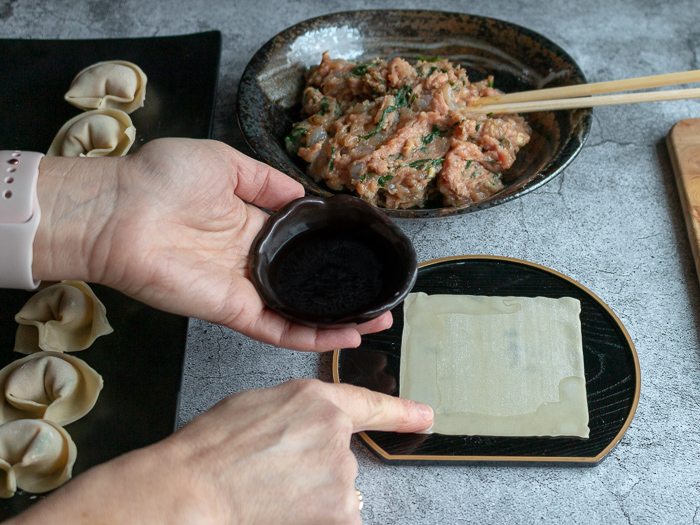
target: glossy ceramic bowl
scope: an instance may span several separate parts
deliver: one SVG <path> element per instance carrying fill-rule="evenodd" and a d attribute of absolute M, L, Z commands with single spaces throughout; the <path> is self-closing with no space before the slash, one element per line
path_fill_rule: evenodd
<path fill-rule="evenodd" d="M 505 21 L 460 13 L 411 10 L 368 10 L 336 13 L 302 22 L 282 31 L 263 46 L 251 59 L 241 79 L 238 96 L 238 118 L 246 140 L 261 160 L 300 181 L 309 194 L 324 196 L 334 194 L 322 183 L 317 183 L 307 175 L 305 161 L 287 154 L 283 139 L 299 120 L 305 71 L 320 62 L 322 53 L 328 49 L 332 58 L 365 61 L 377 57 L 389 59 L 399 56 L 414 62 L 419 56 L 441 56 L 461 65 L 467 72 L 471 81 L 478 81 L 493 73 L 495 87 L 505 92 L 511 92 L 585 83 L 584 74 L 571 56 L 556 44 L 536 32 Z M 422 209 L 384 210 L 387 215 L 398 218 L 433 218 L 467 213 L 507 202 L 537 188 L 563 171 L 580 151 L 589 133 L 592 117 L 591 109 L 530 113 L 527 118 L 533 130 L 531 141 L 519 152 L 516 162 L 504 175 L 505 189 L 482 202 L 462 207 L 443 207 L 440 202 L 430 202 Z"/>
<path fill-rule="evenodd" d="M 252 244 L 249 261 L 250 277 L 266 305 L 291 320 L 311 326 L 330 326 L 360 323 L 375 318 L 399 304 L 410 291 L 417 277 L 417 260 L 415 250 L 403 231 L 378 209 L 358 198 L 346 194 L 325 198 L 308 196 L 291 202 L 270 217 Z"/>

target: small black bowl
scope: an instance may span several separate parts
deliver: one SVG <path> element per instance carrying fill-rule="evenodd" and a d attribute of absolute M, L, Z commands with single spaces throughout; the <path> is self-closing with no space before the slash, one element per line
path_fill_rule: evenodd
<path fill-rule="evenodd" d="M 402 301 L 414 285 L 417 274 L 417 260 L 415 251 L 409 239 L 384 213 L 360 199 L 346 194 L 326 198 L 307 196 L 291 202 L 270 217 L 252 244 L 249 261 L 249 271 L 251 279 L 266 305 L 291 320 L 310 326 L 338 326 L 368 321 L 393 308 Z"/>

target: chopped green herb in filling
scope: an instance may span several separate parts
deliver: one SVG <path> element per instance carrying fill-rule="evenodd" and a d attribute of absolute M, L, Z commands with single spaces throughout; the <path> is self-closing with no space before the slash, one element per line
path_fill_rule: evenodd
<path fill-rule="evenodd" d="M 430 133 L 426 135 L 422 138 L 423 143 L 427 144 L 431 143 L 434 139 L 436 137 L 442 136 L 446 134 L 449 130 L 441 130 L 438 126 L 434 124 Z"/>
<path fill-rule="evenodd" d="M 376 175 L 376 173 L 371 171 L 367 171 L 360 179 L 360 182 L 365 182 L 365 180 L 369 177 Z"/>
<path fill-rule="evenodd" d="M 374 62 L 367 64 L 362 64 L 357 66 L 347 74 L 351 76 L 356 77 L 361 77 L 365 75 L 370 67 L 378 65 L 378 62 Z"/>
<path fill-rule="evenodd" d="M 432 66 L 427 72 L 422 71 L 422 69 L 417 69 L 416 72 L 418 77 L 423 78 L 430 76 L 430 75 L 438 69 L 436 66 Z"/>
<path fill-rule="evenodd" d="M 397 91 L 395 95 L 395 105 L 398 107 L 404 107 L 408 104 L 408 100 L 412 93 L 412 88 L 410 85 L 406 84 Z M 413 99 L 412 97 L 411 103 Z"/>
<path fill-rule="evenodd" d="M 487 183 L 493 187 L 497 187 L 500 183 L 501 173 L 493 173 L 492 176 L 491 180 L 487 181 L 489 182 Z"/>
<path fill-rule="evenodd" d="M 284 138 L 285 142 L 288 146 L 296 148 L 298 143 L 302 138 L 308 134 L 308 130 L 303 127 L 296 127 L 290 132 L 291 133 Z"/>
<path fill-rule="evenodd" d="M 385 108 L 379 121 L 375 129 L 367 135 L 358 137 L 362 139 L 368 139 L 379 133 L 383 127 L 386 116 L 400 108 L 406 106 L 408 98 L 412 91 L 412 87 L 405 85 L 398 90 L 395 96 L 394 105 Z"/>
<path fill-rule="evenodd" d="M 364 139 L 368 139 L 378 134 L 381 130 L 383 126 L 386 116 L 390 113 L 396 110 L 398 108 L 395 106 L 389 106 L 384 109 L 381 117 L 374 130 L 370 133 L 366 135 L 360 136 L 358 138 Z"/>
<path fill-rule="evenodd" d="M 426 170 L 431 167 L 435 167 L 439 166 L 445 161 L 444 157 L 439 159 L 420 159 L 410 163 L 406 166 L 413 168 L 421 170 Z"/>
<path fill-rule="evenodd" d="M 321 100 L 321 108 L 319 112 L 320 115 L 325 115 L 328 113 L 329 103 L 328 99 L 324 96 Z"/>
<path fill-rule="evenodd" d="M 377 181 L 380 186 L 384 186 L 386 183 L 394 178 L 394 175 L 390 174 L 385 175 L 387 176 L 380 176 Z"/>

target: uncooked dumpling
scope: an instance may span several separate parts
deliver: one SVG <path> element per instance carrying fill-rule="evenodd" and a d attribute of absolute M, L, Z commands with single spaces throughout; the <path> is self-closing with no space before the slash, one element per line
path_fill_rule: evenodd
<path fill-rule="evenodd" d="M 139 67 L 131 62 L 117 60 L 96 63 L 84 69 L 76 76 L 64 97 L 67 102 L 84 110 L 110 108 L 119 109 L 129 114 L 144 105 L 147 77 Z"/>
<path fill-rule="evenodd" d="M 113 330 L 106 318 L 106 309 L 88 285 L 81 281 L 64 281 L 46 288 L 33 295 L 14 318 L 20 325 L 17 330 L 15 342 L 15 351 L 22 353 L 32 353 L 40 350 L 60 352 L 69 352 L 83 350 L 89 347 L 99 336 L 111 333 Z"/>
<path fill-rule="evenodd" d="M 76 447 L 69 434 L 61 427 L 53 422 L 41 420 L 18 420 L 0 425 L 0 498 L 11 498 L 18 488 L 31 493 L 43 493 L 58 487 L 70 479 L 77 452 Z"/>
<path fill-rule="evenodd" d="M 4 395 L 0 395 L 0 424 L 19 419 L 46 419 L 63 426 L 78 420 L 90 411 L 96 402 L 103 385 L 102 377 L 82 360 L 68 354 L 53 352 L 37 352 L 24 358 L 14 361 L 0 371 L 0 387 Z"/>
<path fill-rule="evenodd" d="M 66 122 L 55 137 L 48 151 L 46 156 L 83 157 L 93 157 L 122 156 L 126 154 L 135 140 L 135 129 L 128 114 L 118 109 L 104 109 L 84 112 Z"/>

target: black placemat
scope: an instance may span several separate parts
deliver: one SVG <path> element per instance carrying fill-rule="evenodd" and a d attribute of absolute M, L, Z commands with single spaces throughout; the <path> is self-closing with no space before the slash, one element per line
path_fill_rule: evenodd
<path fill-rule="evenodd" d="M 141 144 L 159 137 L 209 138 L 211 134 L 221 47 L 220 31 L 169 37 L 85 40 L 0 40 L 0 148 L 46 151 L 60 126 L 81 111 L 62 99 L 75 75 L 86 66 L 99 61 L 120 59 L 137 63 L 148 76 L 145 106 L 131 114 L 137 133 L 132 152 Z M 158 311 L 107 287 L 92 286 L 97 296 L 106 304 L 108 319 L 116 331 L 98 339 L 90 349 L 72 354 L 84 360 L 104 377 L 104 388 L 93 410 L 81 420 L 65 426 L 79 450 L 73 475 L 131 450 L 151 444 L 169 435 L 175 428 L 186 340 L 187 318 Z M 13 317 L 33 293 L 16 290 L 0 290 L 0 367 L 22 356 L 12 351 L 17 324 Z M 43 497 L 19 491 L 12 499 L 0 500 L 0 519 L 9 518 Z"/>

